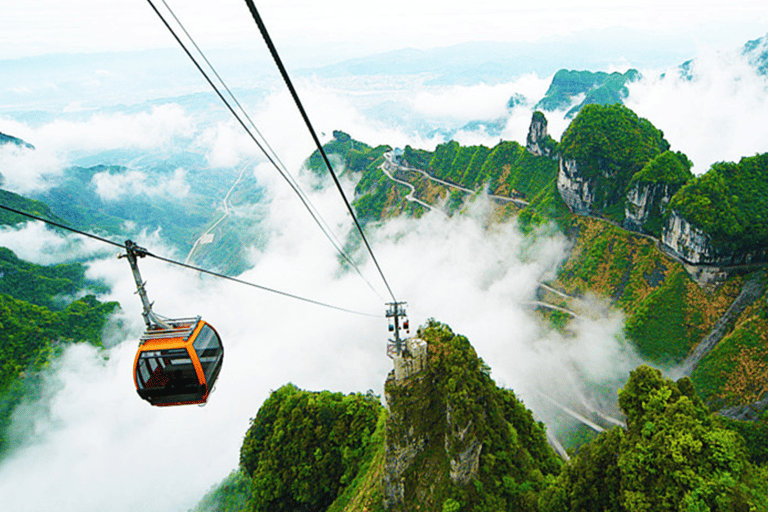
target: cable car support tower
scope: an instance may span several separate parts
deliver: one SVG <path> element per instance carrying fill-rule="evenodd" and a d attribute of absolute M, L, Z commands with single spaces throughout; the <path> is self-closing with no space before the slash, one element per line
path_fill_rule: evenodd
<path fill-rule="evenodd" d="M 405 308 L 406 302 L 391 302 L 386 304 L 389 306 L 386 312 L 386 317 L 391 319 L 389 325 L 389 331 L 394 333 L 394 339 L 390 339 L 387 348 L 387 353 L 388 357 L 392 358 L 403 355 L 407 350 L 405 340 L 400 338 L 400 330 L 405 329 L 406 333 L 410 333 L 409 326 L 409 322 L 407 318 Z M 403 320 L 401 325 L 400 321 L 401 317 Z"/>

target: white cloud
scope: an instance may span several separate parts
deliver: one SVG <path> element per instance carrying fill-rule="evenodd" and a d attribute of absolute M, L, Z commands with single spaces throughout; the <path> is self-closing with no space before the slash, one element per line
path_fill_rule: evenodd
<path fill-rule="evenodd" d="M 0 188 L 22 194 L 49 187 L 63 172 L 65 165 L 60 156 L 50 151 L 35 150 L 10 144 L 0 145 Z"/>
<path fill-rule="evenodd" d="M 422 92 L 417 92 L 412 100 L 413 109 L 419 114 L 429 117 L 443 118 L 445 117 L 466 122 L 476 120 L 493 120 L 504 116 L 508 102 L 516 91 L 513 85 L 507 83 L 493 85 L 483 84 L 468 86 L 457 86 L 435 87 Z"/>
<path fill-rule="evenodd" d="M 182 168 L 177 168 L 172 175 L 163 175 L 155 177 L 149 175 L 145 172 L 136 170 L 129 170 L 113 172 L 109 170 L 100 172 L 93 175 L 92 182 L 99 197 L 107 201 L 120 199 L 129 196 L 145 196 L 154 197 L 161 196 L 179 198 L 184 198 L 189 194 L 191 187 L 186 178 L 186 171 Z"/>
<path fill-rule="evenodd" d="M 34 221 L 15 226 L 0 226 L 0 246 L 11 249 L 18 257 L 24 260 L 39 264 L 48 265 L 72 261 L 109 252 L 109 247 L 98 241 L 72 234 L 65 235 L 50 229 L 42 222 Z"/>
<path fill-rule="evenodd" d="M 676 69 L 667 70 L 664 77 L 660 78 L 658 73 L 644 72 L 644 79 L 629 85 L 630 95 L 626 102 L 627 106 L 662 130 L 673 149 L 683 151 L 694 162 L 694 172 L 700 174 L 707 171 L 712 163 L 719 161 L 737 161 L 742 157 L 768 151 L 768 80 L 757 75 L 739 52 L 717 52 L 703 47 L 693 64 L 693 79 L 689 81 L 680 77 Z"/>
<path fill-rule="evenodd" d="M 158 148 L 169 148 L 175 141 L 192 137 L 195 128 L 193 121 L 179 105 L 165 104 L 146 111 L 133 114 L 118 113 L 112 114 L 97 113 L 82 121 L 56 120 L 36 128 L 10 119 L 0 118 L 0 131 L 20 138 L 34 145 L 35 150 L 9 145 L 0 146 L 0 172 L 3 177 L 3 188 L 22 194 L 26 194 L 53 186 L 66 167 L 70 166 L 75 154 L 94 153 L 119 149 L 135 149 L 146 150 Z"/>

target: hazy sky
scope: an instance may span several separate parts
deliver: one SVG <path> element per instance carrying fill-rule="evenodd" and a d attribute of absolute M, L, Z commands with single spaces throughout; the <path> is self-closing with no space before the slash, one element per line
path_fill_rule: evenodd
<path fill-rule="evenodd" d="M 680 45 L 714 44 L 719 46 L 740 45 L 746 40 L 764 35 L 768 26 L 768 12 L 762 0 L 645 0 L 551 0 L 547 2 L 504 2 L 497 0 L 477 0 L 470 2 L 423 0 L 416 2 L 405 0 L 363 2 L 348 0 L 267 0 L 256 3 L 279 47 L 305 55 L 319 55 L 335 51 L 350 56 L 405 47 L 428 48 L 478 40 L 511 41 L 535 41 L 575 34 L 592 34 L 596 31 L 621 28 L 624 37 L 632 37 L 640 31 Z M 0 12 L 0 59 L 63 52 L 90 52 L 168 47 L 175 44 L 147 3 L 141 0 L 70 0 L 37 0 L 26 2 L 4 2 Z M 249 46 L 258 36 L 244 1 L 167 0 L 202 44 L 214 46 Z"/>

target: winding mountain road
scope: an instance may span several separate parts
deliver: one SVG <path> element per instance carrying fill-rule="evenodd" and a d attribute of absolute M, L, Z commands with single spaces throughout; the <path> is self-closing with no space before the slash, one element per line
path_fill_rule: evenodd
<path fill-rule="evenodd" d="M 465 187 L 442 180 L 433 176 L 426 171 L 422 169 L 401 165 L 394 160 L 394 151 L 390 151 L 384 154 L 385 160 L 381 167 L 387 176 L 394 181 L 411 187 L 412 191 L 409 197 L 413 197 L 415 187 L 408 182 L 394 178 L 392 174 L 397 171 L 407 171 L 418 172 L 428 179 L 443 186 L 459 190 L 474 195 L 476 191 Z M 491 194 L 487 194 L 488 198 L 504 202 L 510 202 L 520 207 L 525 207 L 529 205 L 529 202 L 519 199 L 506 196 L 502 196 Z M 435 208 L 419 200 L 414 197 L 413 200 L 427 207 L 434 209 Z"/>

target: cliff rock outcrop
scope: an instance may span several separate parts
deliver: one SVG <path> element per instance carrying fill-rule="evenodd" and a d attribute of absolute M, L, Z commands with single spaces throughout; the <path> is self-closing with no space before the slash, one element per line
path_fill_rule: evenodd
<path fill-rule="evenodd" d="M 557 159 L 557 142 L 548 134 L 547 127 L 547 122 L 546 118 L 542 112 L 537 111 L 533 114 L 529 129 L 526 142 L 526 149 L 532 154 L 538 156 L 542 156 L 554 159 Z"/>
<path fill-rule="evenodd" d="M 718 249 L 713 242 L 712 237 L 702 230 L 689 222 L 676 211 L 672 210 L 664 226 L 661 241 L 667 248 L 686 262 L 696 265 L 722 266 L 749 265 L 768 262 L 768 246 L 748 250 L 736 251 L 724 249 Z"/>
<path fill-rule="evenodd" d="M 639 232 L 648 232 L 658 236 L 653 227 L 648 226 L 649 222 L 662 218 L 667 210 L 668 205 L 673 195 L 680 188 L 668 184 L 658 183 L 637 183 L 628 190 L 625 206 L 625 217 L 623 225 L 626 229 Z"/>
<path fill-rule="evenodd" d="M 468 510 L 483 506 L 489 510 L 535 510 L 529 506 L 535 502 L 535 490 L 544 484 L 544 475 L 556 473 L 561 463 L 547 443 L 543 425 L 534 421 L 531 414 L 515 397 L 511 391 L 497 388 L 488 375 L 489 370 L 478 357 L 465 337 L 454 335 L 447 326 L 432 321 L 420 329 L 416 339 L 408 340 L 405 354 L 390 373 L 384 388 L 389 416 L 387 421 L 382 503 L 386 511 L 441 510 L 447 504 L 459 503 Z"/>
<path fill-rule="evenodd" d="M 595 195 L 594 190 L 597 185 L 594 181 L 585 177 L 579 172 L 579 168 L 576 160 L 566 160 L 561 157 L 559 160 L 559 170 L 557 180 L 557 188 L 563 200 L 572 212 L 582 215 L 587 215 L 592 213 L 592 208 L 595 201 Z"/>

